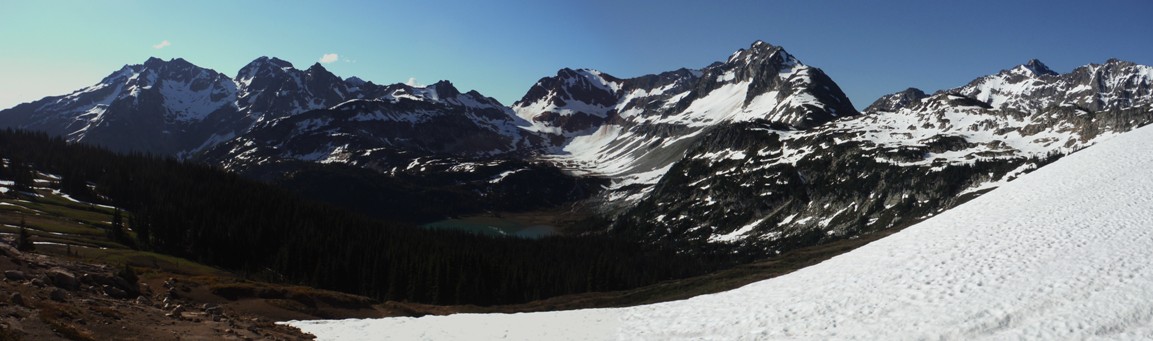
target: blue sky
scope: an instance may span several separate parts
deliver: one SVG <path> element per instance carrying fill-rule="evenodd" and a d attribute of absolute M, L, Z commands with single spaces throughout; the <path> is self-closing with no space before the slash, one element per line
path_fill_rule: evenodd
<path fill-rule="evenodd" d="M 700 68 L 760 39 L 784 47 L 804 63 L 824 69 L 861 109 L 879 96 L 912 86 L 930 91 L 962 85 L 971 79 L 1038 58 L 1060 73 L 1078 66 L 1114 58 L 1152 65 L 1153 1 L 673 1 L 361 1 L 108 1 L 0 0 L 0 109 L 51 95 L 60 95 L 94 83 L 126 64 L 139 64 L 151 56 L 167 59 L 179 57 L 232 76 L 245 64 L 260 56 L 276 56 L 304 69 L 330 53 L 339 57 L 324 66 L 341 77 L 356 76 L 379 83 L 405 82 L 412 78 L 425 85 L 446 78 L 463 90 L 475 89 L 508 105 L 521 97 L 535 81 L 564 67 L 597 69 L 622 78 L 682 68 Z"/>

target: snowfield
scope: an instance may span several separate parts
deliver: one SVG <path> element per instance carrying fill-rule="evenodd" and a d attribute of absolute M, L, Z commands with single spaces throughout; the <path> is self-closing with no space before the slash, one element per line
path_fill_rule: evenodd
<path fill-rule="evenodd" d="M 616 340 L 906 339 L 1153 339 L 1153 186 L 1153 127 L 1145 127 L 1103 142 L 1015 180 L 994 191 L 891 236 L 809 268 L 726 292 L 686 300 L 628 308 L 518 314 L 480 314 L 363 320 L 288 322 L 324 340 L 425 340 L 429 339 Z"/>

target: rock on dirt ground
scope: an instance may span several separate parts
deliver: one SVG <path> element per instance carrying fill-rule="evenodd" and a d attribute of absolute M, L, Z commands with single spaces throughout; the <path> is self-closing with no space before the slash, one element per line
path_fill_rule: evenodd
<path fill-rule="evenodd" d="M 212 302 L 199 302 L 195 295 L 181 295 L 177 284 L 171 296 L 164 290 L 152 291 L 145 283 L 135 282 L 118 275 L 118 269 L 71 259 L 17 251 L 4 241 L 0 241 L 0 271 L 4 273 L 0 286 L 0 340 L 306 340 L 312 340 L 312 336 L 291 327 L 277 325 L 269 317 L 243 312 Z"/>

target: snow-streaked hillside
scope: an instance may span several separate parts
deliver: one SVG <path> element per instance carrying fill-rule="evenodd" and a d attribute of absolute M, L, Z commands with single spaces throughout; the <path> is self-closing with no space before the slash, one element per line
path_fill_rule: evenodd
<path fill-rule="evenodd" d="M 371 320 L 302 321 L 289 323 L 324 339 L 521 339 L 525 340 L 678 339 L 738 340 L 791 338 L 806 339 L 1150 339 L 1153 334 L 1153 236 L 1153 127 L 1145 127 L 1103 142 L 1015 180 L 990 193 L 884 239 L 806 269 L 727 292 L 681 301 L 627 308 L 522 314 L 465 315 Z"/>
<path fill-rule="evenodd" d="M 613 227 L 655 242 L 691 241 L 716 244 L 755 244 L 749 252 L 768 254 L 892 227 L 903 226 L 956 205 L 1064 155 L 1153 122 L 1153 99 L 1148 91 L 1153 68 L 1112 59 L 1104 65 L 1091 64 L 1060 75 L 1036 61 L 976 79 L 968 85 L 928 95 L 914 88 L 882 97 L 860 115 L 835 120 L 810 129 L 784 129 L 764 122 L 721 124 L 705 132 L 632 208 L 619 215 Z"/>

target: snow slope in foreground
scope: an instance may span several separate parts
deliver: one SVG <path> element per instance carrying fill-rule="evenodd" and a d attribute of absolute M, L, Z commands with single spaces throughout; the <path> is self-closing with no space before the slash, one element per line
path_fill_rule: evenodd
<path fill-rule="evenodd" d="M 1145 127 L 1112 139 L 1051 164 L 972 201 L 891 236 L 809 268 L 726 292 L 680 301 L 627 308 L 520 314 L 478 314 L 369 320 L 297 321 L 289 323 L 326 340 L 331 339 L 521 339 L 525 340 L 682 339 L 750 340 L 787 338 L 832 339 L 1018 339 L 1153 339 L 1153 186 L 1153 127 Z"/>

